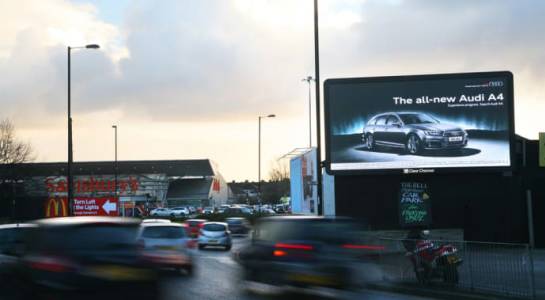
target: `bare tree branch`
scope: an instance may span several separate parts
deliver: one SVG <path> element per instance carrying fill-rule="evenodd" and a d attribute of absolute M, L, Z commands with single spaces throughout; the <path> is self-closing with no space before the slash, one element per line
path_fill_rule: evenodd
<path fill-rule="evenodd" d="M 29 162 L 34 160 L 33 151 L 31 144 L 19 141 L 15 136 L 15 129 L 13 125 L 9 119 L 5 119 L 0 122 L 0 164 L 16 164 Z"/>

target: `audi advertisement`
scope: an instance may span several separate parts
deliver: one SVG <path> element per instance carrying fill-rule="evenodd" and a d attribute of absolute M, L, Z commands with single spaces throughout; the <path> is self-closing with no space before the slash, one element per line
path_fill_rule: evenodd
<path fill-rule="evenodd" d="M 514 135 L 513 120 L 513 78 L 511 72 L 475 73 L 331 79 L 325 81 L 326 160 L 329 173 L 334 174 L 389 170 L 407 173 L 426 173 L 459 168 L 506 169 L 511 167 L 512 139 Z"/>

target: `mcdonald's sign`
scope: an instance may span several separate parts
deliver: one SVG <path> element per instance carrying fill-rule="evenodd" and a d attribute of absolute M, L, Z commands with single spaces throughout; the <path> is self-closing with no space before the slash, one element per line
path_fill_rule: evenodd
<path fill-rule="evenodd" d="M 45 212 L 45 216 L 48 218 L 53 217 L 64 217 L 68 216 L 69 212 L 68 205 L 68 201 L 66 197 L 51 197 L 53 198 L 49 198 L 46 202 Z"/>

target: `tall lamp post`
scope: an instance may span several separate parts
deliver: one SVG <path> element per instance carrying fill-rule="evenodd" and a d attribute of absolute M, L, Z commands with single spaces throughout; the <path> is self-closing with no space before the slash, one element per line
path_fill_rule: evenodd
<path fill-rule="evenodd" d="M 307 82 L 308 84 L 308 91 L 309 111 L 309 119 L 308 117 L 309 123 L 309 148 L 313 147 L 312 146 L 312 139 L 311 112 L 311 82 L 316 80 L 311 76 L 307 76 L 307 77 L 302 79 L 303 82 Z"/>
<path fill-rule="evenodd" d="M 261 119 L 264 118 L 273 118 L 277 116 L 274 114 L 269 114 L 271 115 L 263 116 L 259 116 L 258 119 L 258 202 L 260 206 L 261 204 Z"/>
<path fill-rule="evenodd" d="M 114 165 L 114 194 L 117 199 L 118 203 L 119 206 L 120 204 L 120 202 L 118 198 L 118 165 L 117 146 L 117 125 L 112 125 L 112 127 L 114 130 L 114 143 L 115 151 L 114 158 L 115 156 Z M 124 209 L 123 212 L 124 214 Z"/>
<path fill-rule="evenodd" d="M 89 45 L 77 47 L 67 47 L 68 71 L 68 98 L 67 96 L 68 102 L 67 108 L 68 118 L 68 161 L 67 174 L 68 196 L 68 200 L 70 215 L 73 215 L 73 187 L 72 168 L 73 162 L 72 129 L 71 106 L 71 49 L 99 49 L 99 45 L 95 44 L 89 44 Z"/>

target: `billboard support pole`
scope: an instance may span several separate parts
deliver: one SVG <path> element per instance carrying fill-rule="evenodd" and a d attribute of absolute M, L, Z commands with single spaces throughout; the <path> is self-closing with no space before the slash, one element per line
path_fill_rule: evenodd
<path fill-rule="evenodd" d="M 317 151 L 316 157 L 317 164 L 316 168 L 317 170 L 317 174 L 318 204 L 318 215 L 323 215 L 322 187 L 322 172 L 321 149 L 321 143 L 320 100 L 320 92 L 319 61 L 319 49 L 318 14 L 318 0 L 314 0 L 314 39 L 315 61 L 315 85 L 316 93 L 315 91 L 316 107 L 316 129 L 317 139 L 316 137 Z"/>
<path fill-rule="evenodd" d="M 533 249 L 535 245 L 534 232 L 533 212 L 532 201 L 532 195 L 531 190 L 528 189 L 526 192 L 527 204 L 528 224 L 529 243 L 531 248 Z"/>

